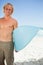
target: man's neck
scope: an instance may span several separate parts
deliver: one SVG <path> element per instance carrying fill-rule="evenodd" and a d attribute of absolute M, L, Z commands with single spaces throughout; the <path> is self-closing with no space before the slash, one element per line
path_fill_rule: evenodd
<path fill-rule="evenodd" d="M 4 19 L 6 20 L 8 20 L 12 17 L 10 16 L 5 16 Z"/>

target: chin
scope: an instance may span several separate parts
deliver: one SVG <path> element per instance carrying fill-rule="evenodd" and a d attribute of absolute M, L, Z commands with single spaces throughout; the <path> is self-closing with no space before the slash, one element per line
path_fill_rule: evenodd
<path fill-rule="evenodd" d="M 10 14 L 6 14 L 6 16 L 10 16 Z"/>

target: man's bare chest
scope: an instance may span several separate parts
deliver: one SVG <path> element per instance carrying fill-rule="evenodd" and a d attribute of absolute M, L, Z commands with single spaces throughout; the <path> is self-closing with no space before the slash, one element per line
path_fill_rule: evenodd
<path fill-rule="evenodd" d="M 1 30 L 3 28 L 12 28 L 13 26 L 13 22 L 9 21 L 2 21 L 0 22 L 0 26 Z"/>

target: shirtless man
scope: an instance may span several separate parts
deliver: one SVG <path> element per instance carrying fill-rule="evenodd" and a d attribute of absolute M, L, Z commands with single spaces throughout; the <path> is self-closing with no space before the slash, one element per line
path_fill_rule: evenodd
<path fill-rule="evenodd" d="M 8 3 L 4 5 L 6 6 L 3 7 L 3 9 L 5 16 L 2 18 L 0 18 L 0 65 L 4 65 L 4 61 L 6 58 L 6 61 L 7 65 L 13 65 L 14 58 L 13 55 L 14 45 L 13 44 L 13 40 L 12 33 L 13 35 L 13 30 L 18 27 L 18 24 L 16 20 L 11 17 L 11 15 L 13 12 L 13 8 L 12 4 Z"/>

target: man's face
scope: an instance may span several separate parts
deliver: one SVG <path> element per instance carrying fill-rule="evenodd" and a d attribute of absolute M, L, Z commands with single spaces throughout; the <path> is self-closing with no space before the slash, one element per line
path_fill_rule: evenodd
<path fill-rule="evenodd" d="M 12 6 L 11 5 L 7 5 L 6 7 L 5 5 L 4 11 L 5 15 L 10 16 L 12 13 Z"/>

